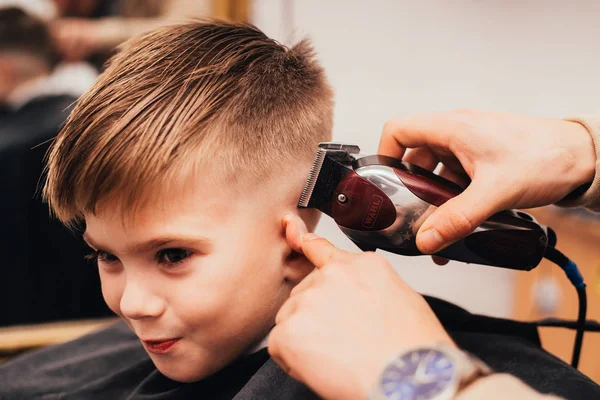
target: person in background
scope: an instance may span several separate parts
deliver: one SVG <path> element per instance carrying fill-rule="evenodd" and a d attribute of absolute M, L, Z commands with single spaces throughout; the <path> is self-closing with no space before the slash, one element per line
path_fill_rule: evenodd
<path fill-rule="evenodd" d="M 131 37 L 169 23 L 182 22 L 189 18 L 210 16 L 210 0 L 53 0 L 56 6 L 59 17 L 53 22 L 52 27 L 58 48 L 65 60 L 70 61 L 78 61 L 87 59 L 100 69 L 106 60 L 111 56 L 118 45 Z"/>
<path fill-rule="evenodd" d="M 22 136 L 28 136 L 24 132 L 28 129 L 37 130 L 36 123 L 43 123 L 39 118 L 23 119 L 23 124 L 16 125 L 7 121 L 27 114 L 39 102 L 46 104 L 33 113 L 38 116 L 48 110 L 50 99 L 62 96 L 69 96 L 71 102 L 85 91 L 94 81 L 97 75 L 93 69 L 82 64 L 64 65 L 59 64 L 59 56 L 46 23 L 16 7 L 0 8 L 0 106 L 3 110 L 1 120 L 0 132 L 6 136 L 8 130 L 18 130 Z"/>
<path fill-rule="evenodd" d="M 58 56 L 55 51 L 46 27 L 43 23 L 39 22 L 20 9 L 15 7 L 0 9 L 0 103 L 17 107 L 28 100 L 33 86 L 50 75 L 58 60 Z"/>
<path fill-rule="evenodd" d="M 57 65 L 58 57 L 46 23 L 15 7 L 0 8 L 0 209 L 2 213 L 0 228 L 0 265 L 4 279 L 0 280 L 0 303 L 5 305 L 0 313 L 0 326 L 106 315 L 108 309 L 104 306 L 97 284 L 97 277 L 92 270 L 86 268 L 83 259 L 84 248 L 81 242 L 49 217 L 47 206 L 35 195 L 43 168 L 43 159 L 50 141 L 57 133 L 76 99 L 95 80 L 96 72 L 89 66 L 77 64 Z M 63 274 L 71 278 L 65 281 Z"/>

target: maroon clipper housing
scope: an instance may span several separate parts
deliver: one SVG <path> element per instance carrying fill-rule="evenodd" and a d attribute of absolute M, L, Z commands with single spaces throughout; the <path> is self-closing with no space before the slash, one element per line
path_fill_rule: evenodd
<path fill-rule="evenodd" d="M 407 256 L 422 255 L 415 243 L 416 233 L 427 216 L 436 208 L 463 191 L 462 187 L 427 170 L 393 158 L 380 155 L 360 156 L 359 146 L 327 142 L 320 144 L 308 179 L 297 206 L 304 208 L 317 208 L 334 219 L 341 230 L 363 251 L 373 251 L 379 249 Z M 436 254 L 442 257 L 464 262 L 523 270 L 529 270 L 538 265 L 550 244 L 548 228 L 537 223 L 531 215 L 520 211 L 506 210 L 492 216 L 466 237 Z"/>

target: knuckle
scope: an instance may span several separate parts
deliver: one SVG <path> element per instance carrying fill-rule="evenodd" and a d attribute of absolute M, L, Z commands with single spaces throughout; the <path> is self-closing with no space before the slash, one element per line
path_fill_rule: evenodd
<path fill-rule="evenodd" d="M 345 261 L 345 254 L 340 251 L 335 250 L 330 252 L 327 256 L 326 260 L 327 264 L 336 264 L 341 263 Z"/>
<path fill-rule="evenodd" d="M 361 268 L 368 268 L 373 272 L 368 275 L 368 279 L 379 279 L 382 277 L 389 277 L 390 272 L 396 275 L 396 274 L 392 266 L 386 258 L 382 255 L 374 253 L 366 253 L 361 263 L 358 267 Z"/>
<path fill-rule="evenodd" d="M 319 298 L 319 291 L 313 288 L 306 290 L 301 296 L 302 296 L 300 301 L 302 310 L 307 311 L 313 309 L 318 308 L 322 303 Z"/>
<path fill-rule="evenodd" d="M 298 295 L 298 300 L 299 306 L 303 307 L 301 308 L 309 307 L 313 302 L 314 293 L 314 289 L 309 289 L 302 293 L 302 294 Z"/>
<path fill-rule="evenodd" d="M 390 118 L 384 123 L 383 130 L 383 135 L 390 135 L 397 130 L 398 124 L 397 118 Z"/>
<path fill-rule="evenodd" d="M 281 353 L 285 346 L 289 345 L 290 339 L 294 337 L 295 334 L 294 323 L 295 318 L 291 317 L 282 324 L 276 327 L 275 335 L 273 335 L 273 331 L 269 336 L 269 345 L 273 345 L 276 352 Z"/>
<path fill-rule="evenodd" d="M 283 338 L 281 340 L 280 347 L 285 346 L 286 349 L 295 347 L 304 339 L 307 323 L 302 316 L 293 316 L 282 328 L 282 334 Z"/>
<path fill-rule="evenodd" d="M 275 317 L 275 323 L 276 325 L 280 325 L 284 320 L 286 308 L 285 307 L 281 307 L 283 308 L 280 308 Z M 288 307 L 290 307 L 285 304 L 283 305 Z M 290 301 L 289 299 L 288 302 Z"/>
<path fill-rule="evenodd" d="M 294 335 L 295 333 L 295 323 L 296 319 L 293 316 L 288 319 L 285 324 L 281 326 L 281 333 L 282 339 L 288 339 Z"/>
<path fill-rule="evenodd" d="M 387 263 L 387 260 L 381 255 L 374 252 L 368 251 L 370 252 L 364 252 L 362 256 L 363 260 L 362 261 L 369 264 L 382 263 Z"/>
<path fill-rule="evenodd" d="M 339 276 L 342 271 L 341 265 L 342 264 L 334 263 L 325 268 L 322 271 L 322 275 L 324 279 L 335 279 Z"/>
<path fill-rule="evenodd" d="M 470 232 L 474 230 L 476 226 L 471 216 L 461 209 L 451 210 L 447 213 L 446 218 L 446 222 L 447 230 L 449 238 L 447 239 L 452 239 Z"/>
<path fill-rule="evenodd" d="M 298 294 L 302 292 L 303 289 L 304 291 L 304 287 L 300 286 L 301 285 L 297 285 L 291 290 L 290 295 L 288 301 L 290 301 L 298 296 Z M 303 286 L 305 286 L 304 284 Z"/>
<path fill-rule="evenodd" d="M 469 135 L 476 130 L 476 127 L 479 116 L 478 112 L 474 110 L 468 109 L 458 109 L 450 112 L 450 118 L 454 125 L 454 129 L 460 137 L 460 133 L 467 135 Z"/>
<path fill-rule="evenodd" d="M 272 356 L 278 356 L 280 353 L 280 328 L 275 326 L 269 335 L 267 345 L 269 354 Z"/>
<path fill-rule="evenodd" d="M 324 282 L 327 282 L 327 284 L 335 283 L 347 280 L 350 273 L 350 264 L 346 262 L 344 263 L 338 263 L 332 264 L 323 270 L 323 274 Z"/>

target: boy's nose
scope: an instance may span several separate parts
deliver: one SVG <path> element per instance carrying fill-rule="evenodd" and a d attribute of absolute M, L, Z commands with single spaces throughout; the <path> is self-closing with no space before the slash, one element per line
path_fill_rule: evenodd
<path fill-rule="evenodd" d="M 160 316 L 164 310 L 164 301 L 159 297 L 153 294 L 151 290 L 140 282 L 134 281 L 127 281 L 120 302 L 120 310 L 122 315 L 127 318 L 135 320 Z"/>

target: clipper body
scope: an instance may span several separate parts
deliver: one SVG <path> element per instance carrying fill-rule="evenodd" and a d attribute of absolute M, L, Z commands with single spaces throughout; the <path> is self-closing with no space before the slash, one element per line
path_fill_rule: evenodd
<path fill-rule="evenodd" d="M 393 158 L 377 155 L 361 157 L 359 147 L 333 143 L 321 143 L 309 177 L 299 202 L 299 207 L 317 208 L 334 219 L 341 230 L 360 248 L 365 251 L 380 249 L 407 256 L 423 255 L 416 246 L 415 237 L 422 223 L 431 212 L 451 198 L 461 193 L 463 188 L 427 170 Z M 549 244 L 547 227 L 538 224 L 532 216 L 523 212 L 509 210 L 495 214 L 463 239 L 436 254 L 442 257 L 464 262 L 523 270 L 530 270 L 539 264 Z"/>

